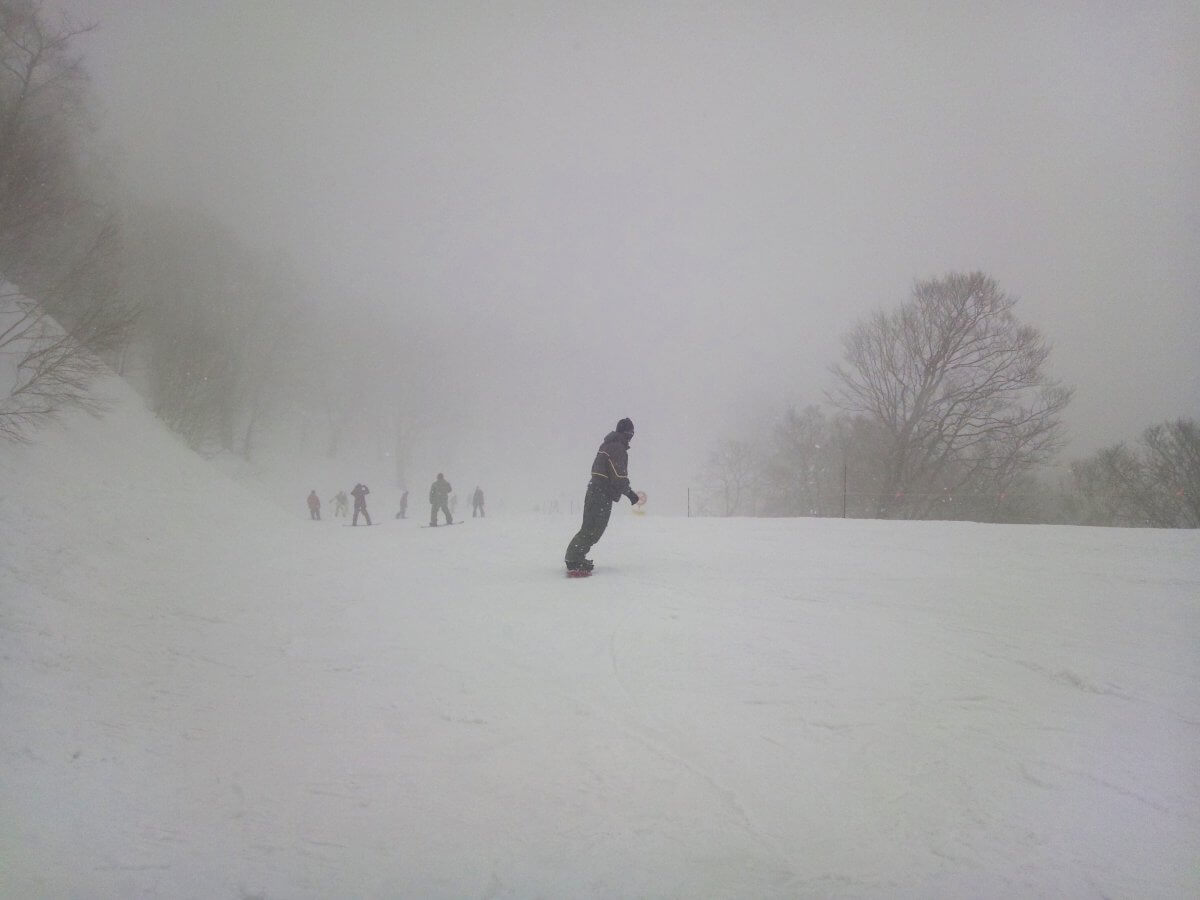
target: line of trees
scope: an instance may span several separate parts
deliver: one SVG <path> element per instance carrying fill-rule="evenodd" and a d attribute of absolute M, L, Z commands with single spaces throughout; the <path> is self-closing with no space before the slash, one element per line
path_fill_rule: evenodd
<path fill-rule="evenodd" d="M 699 498 L 696 511 L 703 515 L 929 518 L 1000 522 L 1050 521 L 1051 510 L 1036 470 L 1004 478 L 1003 484 L 981 480 L 954 489 L 948 484 L 922 491 L 899 489 L 880 513 L 880 496 L 887 481 L 891 446 L 888 433 L 865 416 L 810 405 L 800 409 L 790 408 L 742 439 L 721 441 L 713 450 L 699 478 L 708 488 Z"/>
<path fill-rule="evenodd" d="M 0 437 L 23 440 L 35 426 L 70 406 L 99 407 L 90 389 L 93 380 L 123 346 L 137 311 L 120 292 L 118 274 L 121 234 L 113 211 L 94 187 L 98 161 L 90 155 L 87 78 L 72 42 L 92 28 L 64 18 L 51 24 L 38 3 L 31 0 L 0 0 L 0 359 L 3 363 L 0 397 Z"/>
<path fill-rule="evenodd" d="M 997 522 L 1073 522 L 1085 524 L 1200 527 L 1200 435 L 1195 422 L 1181 420 L 1149 427 L 1135 449 L 1120 443 L 1070 465 L 1070 478 L 1055 483 L 1046 469 L 1064 443 L 1061 417 L 1073 392 L 1046 373 L 1050 346 L 1036 328 L 1020 322 L 1014 312 L 1016 301 L 983 273 L 975 272 L 916 282 L 908 299 L 895 310 L 877 312 L 853 326 L 844 338 L 844 359 L 830 369 L 834 384 L 826 395 L 829 411 L 817 405 L 787 411 L 755 433 L 720 442 L 712 451 L 700 479 L 708 487 L 699 504 L 700 514 L 731 515 L 966 519 Z"/>
<path fill-rule="evenodd" d="M 129 227 L 132 251 L 127 254 L 123 285 L 142 311 L 124 360 L 124 373 L 145 394 L 153 412 L 200 453 L 231 453 L 252 461 L 263 445 L 285 445 L 292 452 L 321 453 L 331 458 L 367 447 L 378 457 L 395 458 L 397 483 L 403 484 L 412 439 L 431 414 L 419 390 L 428 376 L 414 335 L 427 331 L 419 321 L 401 319 L 402 303 L 372 303 L 363 298 L 315 297 L 287 256 L 252 252 L 220 223 L 191 209 L 140 209 Z"/>
<path fill-rule="evenodd" d="M 1180 419 L 1148 427 L 1133 448 L 1119 442 L 1071 465 L 1072 490 L 1067 497 L 1070 519 L 1083 524 L 1191 528 L 1200 527 L 1200 425 L 1193 420 Z"/>
<path fill-rule="evenodd" d="M 729 442 L 715 449 L 704 478 L 716 488 L 706 507 L 721 514 L 806 515 L 852 515 L 888 518 L 971 518 L 995 521 L 1024 521 L 1031 513 L 1027 501 L 1033 471 L 1053 457 L 1062 445 L 1061 415 L 1073 393 L 1045 372 L 1050 346 L 1037 329 L 1018 320 L 1013 310 L 1017 302 L 984 273 L 974 272 L 915 282 L 909 298 L 895 310 L 879 311 L 853 326 L 843 339 L 844 359 L 830 369 L 834 383 L 827 395 L 832 415 L 815 406 L 787 412 L 754 441 Z"/>
<path fill-rule="evenodd" d="M 253 456 L 270 433 L 337 455 L 346 436 L 375 447 L 379 456 L 395 455 L 399 482 L 412 440 L 432 414 L 422 407 L 420 357 L 407 337 L 420 324 L 408 321 L 403 332 L 395 304 L 368 305 L 355 298 L 354 315 L 315 300 L 287 256 L 252 250 L 223 224 L 192 208 L 136 205 L 95 149 L 90 122 L 93 104 L 77 42 L 95 27 L 53 13 L 39 0 L 0 0 L 0 437 L 25 441 L 37 426 L 69 407 L 103 408 L 92 387 L 97 376 L 114 369 L 144 394 L 154 413 L 197 450 Z M 354 363 L 370 358 L 369 369 Z"/>

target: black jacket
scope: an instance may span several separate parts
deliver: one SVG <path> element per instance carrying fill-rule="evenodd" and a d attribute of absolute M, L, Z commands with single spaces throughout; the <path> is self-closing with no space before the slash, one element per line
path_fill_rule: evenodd
<path fill-rule="evenodd" d="M 433 482 L 430 489 L 429 500 L 431 504 L 437 505 L 444 504 L 447 500 L 452 490 L 450 483 L 443 479 L 438 479 Z"/>
<path fill-rule="evenodd" d="M 616 502 L 623 496 L 629 497 L 632 502 L 637 502 L 636 494 L 631 489 L 628 474 L 628 451 L 631 434 L 613 431 L 608 434 L 599 448 L 592 466 L 591 484 L 603 488 L 610 501 Z"/>

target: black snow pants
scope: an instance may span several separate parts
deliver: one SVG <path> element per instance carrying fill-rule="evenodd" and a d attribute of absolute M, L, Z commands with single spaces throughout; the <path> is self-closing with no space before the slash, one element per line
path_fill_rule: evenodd
<path fill-rule="evenodd" d="M 353 515 L 352 522 L 353 525 L 357 525 L 358 519 L 360 512 L 364 516 L 367 525 L 372 525 L 371 520 L 366 508 L 365 503 L 361 504 L 356 502 Z"/>
<path fill-rule="evenodd" d="M 565 557 L 565 562 L 568 569 L 573 570 L 581 566 L 588 552 L 601 538 L 610 519 L 613 503 L 609 498 L 605 486 L 589 483 L 584 502 L 582 526 L 568 546 Z"/>
<path fill-rule="evenodd" d="M 440 499 L 442 500 L 431 503 L 431 512 L 430 523 L 431 527 L 436 527 L 438 523 L 437 519 L 439 510 L 443 513 L 447 524 L 453 524 L 452 516 L 445 499 Z"/>

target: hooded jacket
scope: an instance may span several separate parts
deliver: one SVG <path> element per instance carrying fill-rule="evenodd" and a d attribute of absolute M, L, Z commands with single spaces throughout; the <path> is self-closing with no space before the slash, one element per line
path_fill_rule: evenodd
<path fill-rule="evenodd" d="M 631 433 L 613 431 L 606 436 L 598 451 L 592 466 L 591 484 L 602 488 L 611 501 L 616 502 L 623 496 L 635 497 L 631 488 L 628 475 L 628 451 Z"/>

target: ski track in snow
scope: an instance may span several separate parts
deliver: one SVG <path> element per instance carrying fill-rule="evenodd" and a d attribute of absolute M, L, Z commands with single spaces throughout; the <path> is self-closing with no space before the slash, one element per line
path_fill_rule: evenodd
<path fill-rule="evenodd" d="M 640 896 L 817 897 L 1197 896 L 1200 819 L 1200 536 L 1195 533 L 823 520 L 693 520 L 615 515 L 589 580 L 563 579 L 558 557 L 578 523 L 567 517 L 489 518 L 433 532 L 393 518 L 359 530 L 288 514 L 214 472 L 127 400 L 105 420 L 75 417 L 31 447 L 0 447 L 0 701 L 0 896 L 420 897 Z"/>

